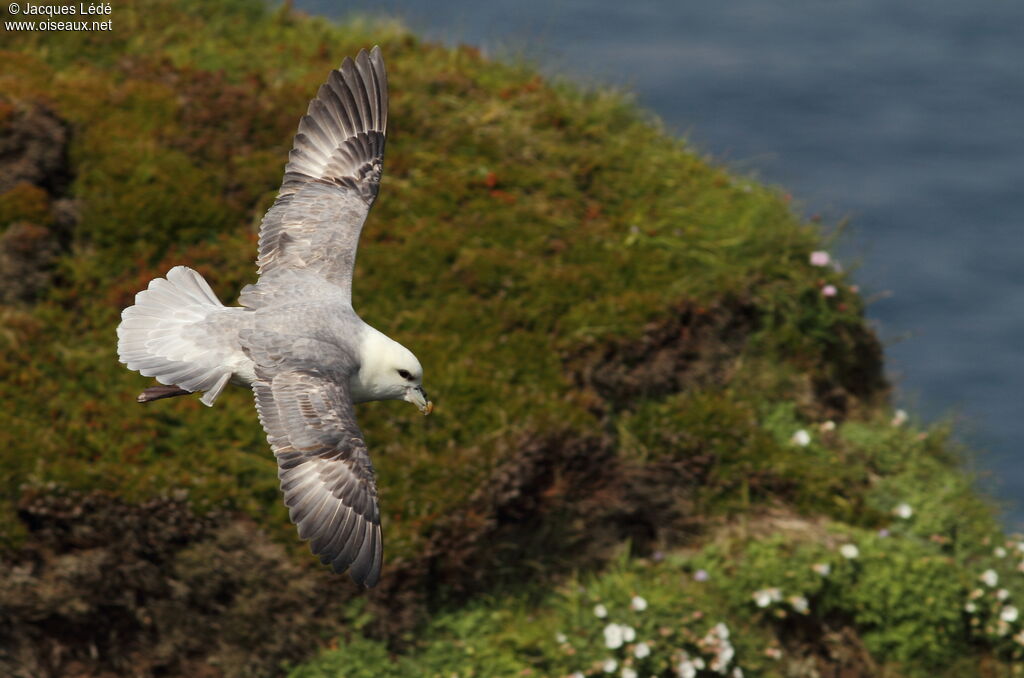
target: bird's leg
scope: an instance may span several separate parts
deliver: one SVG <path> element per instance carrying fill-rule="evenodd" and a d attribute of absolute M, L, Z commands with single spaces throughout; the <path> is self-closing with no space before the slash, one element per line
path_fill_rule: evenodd
<path fill-rule="evenodd" d="M 146 389 L 137 396 L 137 402 L 144 403 L 161 399 L 191 394 L 191 392 L 176 386 L 157 385 Z"/>

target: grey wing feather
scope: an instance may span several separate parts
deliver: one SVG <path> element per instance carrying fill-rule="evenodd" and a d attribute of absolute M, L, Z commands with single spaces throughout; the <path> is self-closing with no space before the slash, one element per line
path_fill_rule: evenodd
<path fill-rule="evenodd" d="M 277 199 L 265 216 L 260 227 L 258 266 L 261 278 L 282 269 L 309 269 L 350 295 L 352 274 L 360 231 L 379 190 L 386 134 L 388 95 L 384 61 L 377 46 L 368 53 L 363 49 L 354 61 L 347 57 L 341 67 L 332 72 L 301 120 L 285 170 L 284 180 Z"/>
<path fill-rule="evenodd" d="M 267 357 L 267 367 L 256 364 L 257 379 L 252 385 L 259 417 L 278 462 L 280 479 L 285 503 L 302 539 L 309 540 L 312 551 L 339 573 L 349 569 L 351 578 L 361 586 L 372 587 L 378 582 L 382 563 L 382 542 L 375 475 L 362 434 L 356 422 L 345 375 L 327 373 L 314 368 L 287 367 L 275 362 L 273 349 L 257 348 L 252 351 L 254 358 Z"/>

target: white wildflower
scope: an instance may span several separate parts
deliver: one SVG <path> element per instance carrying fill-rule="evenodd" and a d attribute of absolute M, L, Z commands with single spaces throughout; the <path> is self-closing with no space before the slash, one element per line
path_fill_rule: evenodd
<path fill-rule="evenodd" d="M 992 569 L 988 569 L 979 576 L 979 579 L 984 583 L 991 588 L 997 586 L 999 580 L 998 573 Z"/>
<path fill-rule="evenodd" d="M 831 568 L 830 564 L 826 563 L 816 563 L 811 566 L 813 571 L 823 577 L 827 577 L 831 573 Z"/>
<path fill-rule="evenodd" d="M 624 641 L 628 643 L 634 641 L 636 637 L 636 633 L 634 628 L 630 626 L 626 625 L 620 625 L 622 632 L 622 637 Z"/>
<path fill-rule="evenodd" d="M 606 617 L 608 613 L 606 607 L 602 604 L 598 604 L 593 608 L 593 612 L 595 616 L 602 619 Z"/>
<path fill-rule="evenodd" d="M 835 422 L 831 420 L 828 420 L 822 423 L 821 423 L 819 428 L 823 432 L 831 432 L 835 430 L 836 426 Z"/>
<path fill-rule="evenodd" d="M 891 421 L 891 425 L 894 427 L 898 427 L 903 425 L 908 420 L 908 416 L 907 412 L 901 409 L 897 409 Z"/>
<path fill-rule="evenodd" d="M 709 670 L 723 673 L 735 655 L 735 651 L 731 643 L 725 641 L 718 647 L 716 655 L 711 661 L 708 666 Z"/>
<path fill-rule="evenodd" d="M 604 660 L 602 667 L 605 673 L 611 673 L 615 672 L 618 667 L 618 664 L 616 660 L 612 658 Z"/>
<path fill-rule="evenodd" d="M 964 606 L 964 611 L 970 614 L 974 614 L 977 610 L 977 606 L 973 601 L 968 601 Z"/>
<path fill-rule="evenodd" d="M 769 647 L 764 650 L 765 656 L 771 659 L 778 660 L 782 658 L 782 652 L 780 648 L 774 647 Z"/>
<path fill-rule="evenodd" d="M 634 656 L 638 659 L 642 659 L 650 655 L 651 652 L 650 647 L 646 642 L 640 642 L 635 646 L 634 651 Z"/>
<path fill-rule="evenodd" d="M 1010 605 L 1003 608 L 1000 613 L 1000 619 L 1005 622 L 1011 623 L 1017 620 L 1019 615 L 1018 609 L 1014 606 Z"/>
<path fill-rule="evenodd" d="M 687 658 L 686 658 L 681 661 L 677 667 L 676 672 L 679 678 L 696 678 L 698 670 L 694 663 Z"/>
<path fill-rule="evenodd" d="M 1024 646 L 1024 629 L 1013 636 L 1013 640 L 1019 644 Z"/>
<path fill-rule="evenodd" d="M 603 630 L 605 645 L 608 649 L 616 649 L 622 646 L 624 639 L 623 629 L 624 627 L 615 623 L 610 623 Z"/>
<path fill-rule="evenodd" d="M 570 674 L 569 678 L 586 678 L 584 673 L 580 672 L 581 671 L 576 671 L 571 674 Z"/>
<path fill-rule="evenodd" d="M 557 643 L 562 644 L 566 643 L 568 640 L 567 636 L 563 633 L 559 632 L 555 634 L 555 639 Z"/>
<path fill-rule="evenodd" d="M 800 429 L 793 434 L 791 441 L 795 444 L 802 447 L 807 446 L 811 441 L 811 436 L 806 430 Z"/>
<path fill-rule="evenodd" d="M 637 595 L 631 599 L 630 606 L 633 610 L 638 611 L 643 611 L 647 608 L 648 604 L 646 600 L 642 597 Z"/>
<path fill-rule="evenodd" d="M 762 589 L 757 591 L 752 594 L 752 597 L 756 605 L 761 608 L 765 608 L 774 602 L 777 602 L 781 600 L 781 591 L 776 587 L 770 587 L 772 588 Z"/>
<path fill-rule="evenodd" d="M 735 667 L 732 672 L 731 678 L 744 678 L 743 670 L 739 667 Z"/>
<path fill-rule="evenodd" d="M 729 639 L 730 632 L 725 624 L 720 622 L 710 629 L 701 642 L 702 646 L 713 650 L 716 654 L 708 666 L 709 670 L 724 673 L 736 653 Z M 703 662 L 698 659 L 693 662 L 695 667 L 699 669 L 703 668 Z M 775 588 L 776 596 L 771 596 L 778 600 L 782 594 Z"/>
<path fill-rule="evenodd" d="M 1002 547 L 996 547 L 993 552 L 994 556 L 998 558 L 1002 558 L 1006 557 L 1007 553 L 1006 549 Z"/>
<path fill-rule="evenodd" d="M 1005 600 L 1010 597 L 1010 593 L 1007 589 L 1003 588 L 996 591 L 996 598 L 1001 601 Z"/>
<path fill-rule="evenodd" d="M 787 599 L 795 612 L 802 614 L 807 614 L 809 610 L 809 604 L 807 599 L 803 596 L 792 596 Z"/>
<path fill-rule="evenodd" d="M 859 555 L 859 550 L 857 546 L 851 543 L 847 543 L 840 547 L 839 551 L 842 556 L 848 559 L 856 559 Z"/>
<path fill-rule="evenodd" d="M 893 510 L 894 515 L 902 519 L 909 519 L 913 514 L 913 509 L 908 503 L 904 502 L 897 505 Z"/>
<path fill-rule="evenodd" d="M 705 663 L 701 657 L 697 657 L 692 660 L 695 667 L 699 670 L 705 669 Z"/>
<path fill-rule="evenodd" d="M 638 674 L 635 670 L 629 667 L 623 667 L 621 674 L 621 678 L 638 678 Z"/>

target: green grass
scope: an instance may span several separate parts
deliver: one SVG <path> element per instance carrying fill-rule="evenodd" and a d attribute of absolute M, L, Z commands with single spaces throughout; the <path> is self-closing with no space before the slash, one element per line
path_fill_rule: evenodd
<path fill-rule="evenodd" d="M 565 675 L 603 660 L 599 628 L 587 612 L 598 599 L 618 609 L 641 589 L 651 611 L 630 621 L 654 639 L 650 671 L 665 672 L 682 650 L 697 652 L 712 620 L 726 620 L 746 675 L 785 675 L 763 651 L 795 640 L 772 614 L 749 607 L 757 587 L 781 586 L 824 605 L 817 623 L 843 621 L 893 676 L 1018 654 L 994 623 L 995 602 L 971 619 L 962 610 L 977 574 L 991 565 L 1013 578 L 1010 562 L 991 555 L 1002 538 L 991 509 L 959 468 L 959 453 L 944 431 L 891 426 L 879 345 L 864 321 L 864 305 L 846 274 L 808 263 L 830 236 L 797 214 L 784 192 L 735 174 L 695 153 L 620 93 L 544 81 L 527 65 L 486 61 L 476 50 L 423 43 L 397 24 L 365 21 L 341 25 L 241 0 L 227 4 L 157 2 L 116 8 L 114 34 L 12 34 L 2 57 L 0 124 L 27 102 L 44 104 L 70 125 L 71 196 L 79 216 L 53 285 L 35 305 L 0 306 L 0 542 L 13 554 L 32 539 L 17 512 L 19 498 L 51 487 L 108 492 L 134 502 L 186 488 L 193 509 L 244 512 L 305 561 L 278 495 L 275 467 L 246 391 L 228 392 L 211 411 L 190 398 L 137 407 L 133 398 L 148 382 L 117 363 L 114 331 L 121 311 L 150 279 L 181 263 L 198 269 L 227 303 L 255 276 L 255 225 L 274 197 L 298 117 L 330 69 L 363 46 L 382 45 L 392 91 L 387 158 L 380 198 L 363 232 L 354 287 L 355 306 L 367 321 L 416 351 L 437 409 L 427 420 L 398 402 L 361 405 L 358 414 L 378 471 L 386 545 L 386 564 L 417 562 L 455 525 L 502 525 L 503 499 L 488 494 L 531 441 L 599 441 L 627 488 L 598 486 L 581 499 L 551 471 L 550 486 L 524 510 L 542 526 L 537 562 L 503 561 L 503 572 L 447 598 L 448 582 L 429 594 L 417 641 L 395 656 L 371 631 L 387 609 L 378 605 L 339 623 L 348 629 L 342 646 L 292 676 L 347 675 Z M 633 547 L 673 554 L 662 564 L 626 559 L 600 575 L 609 553 L 546 551 L 547 535 L 569 535 L 583 544 L 601 529 L 572 512 L 574 506 L 613 507 L 623 535 L 636 515 L 674 516 Z M 51 196 L 23 183 L 0 196 L 0 231 L 19 221 L 51 225 Z M 864 556 L 854 564 L 838 561 L 828 545 L 787 533 L 762 517 L 781 511 L 822 528 L 813 534 L 856 539 Z M 837 568 L 828 586 L 807 568 L 824 557 Z M 915 508 L 912 520 L 895 523 L 891 509 L 903 501 Z M 692 582 L 693 562 L 715 571 L 710 584 Z M 571 631 L 574 655 L 552 638 Z M 667 473 L 679 475 L 679 487 L 656 483 Z M 811 434 L 807 446 L 793 441 L 799 429 Z M 755 530 L 730 542 L 730 529 Z"/>
<path fill-rule="evenodd" d="M 685 658 L 703 661 L 708 667 L 720 666 L 724 676 L 739 668 L 753 675 L 783 675 L 774 669 L 778 663 L 765 657 L 764 650 L 775 645 L 770 635 L 742 615 L 722 614 L 724 599 L 712 586 L 695 581 L 677 562 L 658 564 L 643 561 L 621 559 L 602 576 L 567 581 L 562 587 L 527 604 L 520 598 L 485 598 L 454 613 L 437 615 L 422 631 L 413 646 L 399 657 L 390 657 L 383 646 L 360 638 L 343 644 L 288 674 L 290 678 L 324 678 L 337 675 L 458 676 L 490 678 L 519 675 L 564 676 L 578 672 L 591 677 L 632 669 L 643 675 L 670 676 Z M 613 672 L 606 671 L 606 662 L 615 662 Z M 722 639 L 720 623 L 728 632 Z"/>

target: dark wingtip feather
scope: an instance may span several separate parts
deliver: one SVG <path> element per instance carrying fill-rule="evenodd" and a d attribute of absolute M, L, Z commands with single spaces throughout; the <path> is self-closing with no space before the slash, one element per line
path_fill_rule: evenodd
<path fill-rule="evenodd" d="M 376 555 L 381 543 L 380 530 L 378 525 L 367 522 L 365 531 L 360 542 L 359 552 L 350 568 L 350 577 L 358 584 L 367 588 L 374 586 L 379 579 L 380 571 Z"/>
<path fill-rule="evenodd" d="M 282 189 L 283 193 L 293 192 L 301 184 L 310 181 L 332 181 L 341 185 L 353 187 L 368 181 L 373 187 L 361 187 L 360 194 L 371 204 L 375 196 L 383 156 L 388 104 L 386 73 L 379 45 L 368 51 L 362 48 L 356 58 L 346 57 L 338 68 L 330 73 L 327 80 L 307 107 L 307 113 L 300 122 L 293 149 L 302 153 L 290 153 Z M 353 155 L 343 164 L 329 162 L 344 156 L 347 149 Z M 368 145 L 364 136 L 373 138 Z"/>

